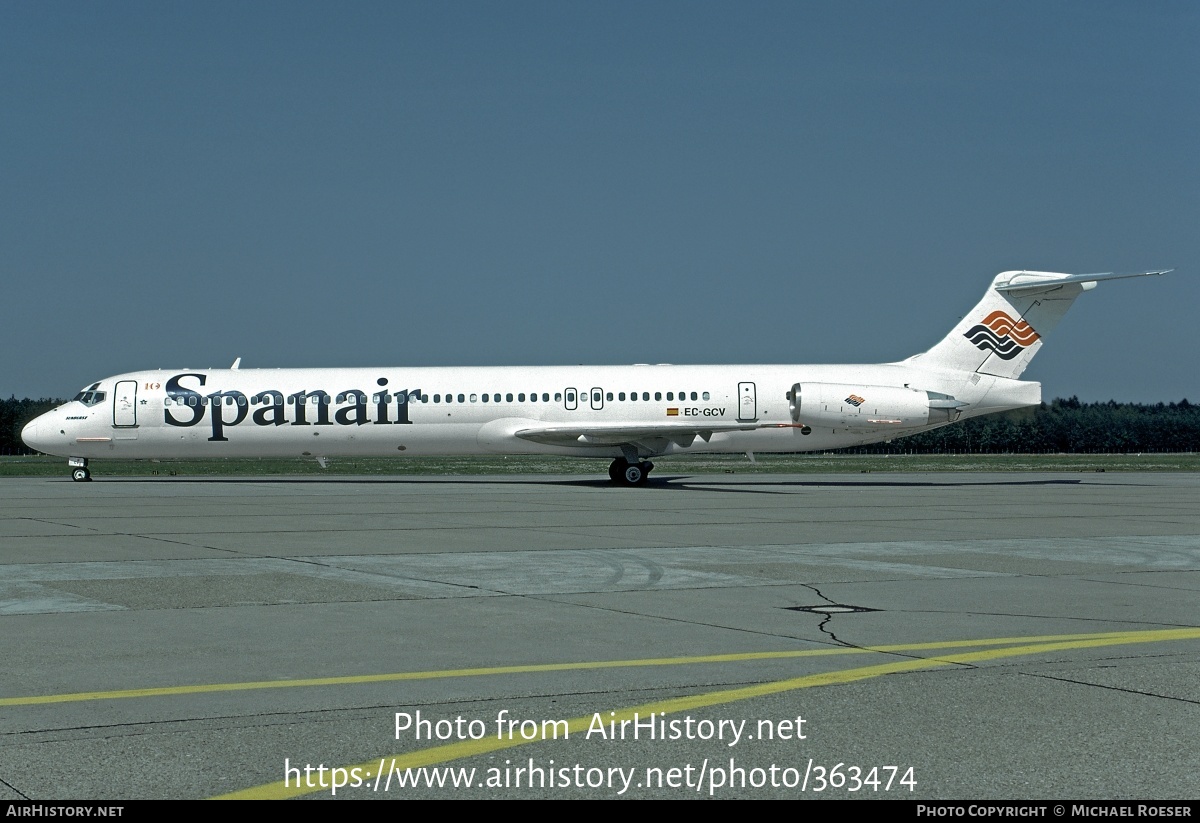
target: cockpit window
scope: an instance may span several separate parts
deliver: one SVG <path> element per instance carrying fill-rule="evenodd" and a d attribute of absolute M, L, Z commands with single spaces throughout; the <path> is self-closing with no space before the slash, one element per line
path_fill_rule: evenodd
<path fill-rule="evenodd" d="M 106 392 L 102 391 L 89 390 L 85 390 L 76 395 L 73 399 L 80 402 L 89 407 L 97 405 L 103 402 L 106 397 Z"/>

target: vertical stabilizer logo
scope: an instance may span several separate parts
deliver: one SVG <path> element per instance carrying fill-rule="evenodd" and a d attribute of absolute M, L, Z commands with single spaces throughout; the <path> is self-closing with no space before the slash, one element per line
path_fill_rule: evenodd
<path fill-rule="evenodd" d="M 1039 335 L 1027 322 L 1015 320 L 1004 311 L 997 310 L 989 314 L 982 323 L 974 326 L 963 335 L 980 350 L 991 351 L 1004 360 L 1011 360 L 1019 354 L 1027 347 L 1039 339 Z"/>

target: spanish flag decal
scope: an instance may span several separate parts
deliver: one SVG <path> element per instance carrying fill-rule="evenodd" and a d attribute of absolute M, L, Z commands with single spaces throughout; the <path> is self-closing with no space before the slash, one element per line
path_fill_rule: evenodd
<path fill-rule="evenodd" d="M 668 408 L 666 412 L 667 416 L 679 416 L 679 408 Z"/>

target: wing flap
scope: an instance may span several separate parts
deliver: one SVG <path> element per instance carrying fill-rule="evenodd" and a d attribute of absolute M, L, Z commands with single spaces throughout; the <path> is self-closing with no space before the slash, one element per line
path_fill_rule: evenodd
<path fill-rule="evenodd" d="M 690 445 L 697 436 L 707 442 L 714 433 L 734 431 L 752 431 L 758 428 L 758 424 L 716 423 L 665 423 L 632 425 L 619 424 L 611 425 L 596 424 L 583 426 L 548 426 L 523 428 L 513 432 L 516 437 L 533 442 L 549 445 L 583 445 L 610 446 L 636 443 L 652 439 L 665 439 L 682 446 Z"/>

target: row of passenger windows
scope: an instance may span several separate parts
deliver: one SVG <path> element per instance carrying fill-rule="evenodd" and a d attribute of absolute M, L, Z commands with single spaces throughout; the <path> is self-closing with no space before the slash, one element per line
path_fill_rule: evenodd
<path fill-rule="evenodd" d="M 551 403 L 551 393 L 529 393 L 437 394 L 431 395 L 414 392 L 392 394 L 385 392 L 371 395 L 371 402 L 389 402 L 393 398 L 399 403 L 422 403 L 449 404 L 517 402 Z M 591 404 L 598 405 L 603 400 L 610 402 L 638 401 L 647 402 L 651 400 L 652 392 L 602 392 L 597 389 L 590 392 Z M 710 400 L 710 392 L 653 392 L 653 400 L 670 402 L 692 400 Z M 190 393 L 186 398 L 173 399 L 167 396 L 165 405 L 210 405 L 213 401 L 208 397 Z M 230 394 L 224 397 L 225 405 L 256 405 L 259 401 L 257 397 Z M 588 402 L 590 393 L 572 390 L 565 391 L 566 403 L 571 407 L 577 402 Z M 309 393 L 305 402 L 312 405 L 332 404 L 336 401 L 332 395 Z M 346 392 L 337 395 L 336 402 L 353 402 L 360 396 L 362 402 L 367 402 L 366 393 Z M 289 405 L 295 405 L 298 396 L 292 395 L 282 399 Z M 563 402 L 564 392 L 556 392 L 553 396 L 554 403 Z M 260 402 L 270 403 L 271 395 Z M 97 393 L 102 401 L 104 393 Z"/>
<path fill-rule="evenodd" d="M 688 392 L 665 392 L 665 401 L 685 401 L 689 399 Z M 706 401 L 710 400 L 710 392 L 706 391 L 700 393 L 693 391 L 690 395 L 692 401 L 702 400 Z M 651 392 L 640 392 L 640 401 L 651 401 Z M 639 392 L 629 392 L 628 401 L 639 401 Z M 654 401 L 664 401 L 664 392 L 653 392 Z M 627 401 L 627 396 L 625 392 L 617 392 L 615 400 L 620 401 Z M 599 390 L 592 390 L 592 402 L 599 402 Z M 614 400 L 614 392 L 605 392 L 605 399 L 610 402 Z M 582 399 L 587 399 L 586 393 L 581 393 Z"/>

